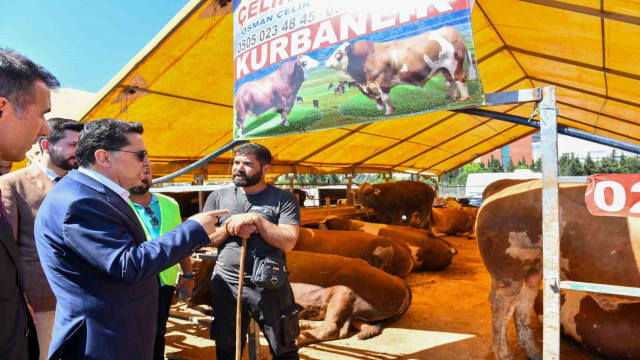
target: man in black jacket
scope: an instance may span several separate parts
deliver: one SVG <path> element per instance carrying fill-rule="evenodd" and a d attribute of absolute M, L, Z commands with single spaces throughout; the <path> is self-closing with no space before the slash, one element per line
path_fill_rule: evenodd
<path fill-rule="evenodd" d="M 0 160 L 19 162 L 24 159 L 26 153 L 37 140 L 39 136 L 49 136 L 50 129 L 43 116 L 51 110 L 50 90 L 59 87 L 59 82 L 54 76 L 40 66 L 14 51 L 0 49 Z M 0 290 L 2 288 L 0 312 L 2 323 L 0 327 L 0 359 L 38 359 L 39 353 L 37 338 L 32 319 L 27 309 L 18 277 L 18 249 L 5 208 L 0 201 L 0 275 Z"/>

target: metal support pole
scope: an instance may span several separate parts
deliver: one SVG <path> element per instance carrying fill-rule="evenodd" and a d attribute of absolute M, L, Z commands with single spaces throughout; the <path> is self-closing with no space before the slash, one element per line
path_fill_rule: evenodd
<path fill-rule="evenodd" d="M 206 162 L 202 167 L 202 174 L 199 178 L 198 176 L 195 177 L 197 181 L 197 185 L 202 185 L 204 184 L 204 180 L 208 178 L 207 166 Z M 199 212 L 202 212 L 204 203 L 203 194 L 202 190 L 198 190 L 198 200 Z"/>
<path fill-rule="evenodd" d="M 558 199 L 558 162 L 557 139 L 557 118 L 555 86 L 543 87 L 543 97 L 540 107 L 540 121 L 542 153 L 542 178 L 543 260 L 543 356 L 543 360 L 558 360 L 560 355 L 560 291 L 558 287 L 560 270 L 559 206 Z"/>
<path fill-rule="evenodd" d="M 248 142 L 247 140 L 233 140 L 212 153 L 208 155 L 188 166 L 178 171 L 160 178 L 154 179 L 151 184 L 156 184 L 169 181 L 177 177 L 185 174 L 192 171 L 216 158 L 221 155 L 239 145 Z"/>

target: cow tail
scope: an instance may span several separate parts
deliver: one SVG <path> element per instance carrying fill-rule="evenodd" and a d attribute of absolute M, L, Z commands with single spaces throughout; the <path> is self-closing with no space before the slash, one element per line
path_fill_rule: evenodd
<path fill-rule="evenodd" d="M 468 66 L 467 67 L 467 80 L 475 80 L 477 79 L 477 75 L 475 67 L 472 61 L 472 58 L 469 51 L 467 47 L 465 45 L 465 52 Z"/>

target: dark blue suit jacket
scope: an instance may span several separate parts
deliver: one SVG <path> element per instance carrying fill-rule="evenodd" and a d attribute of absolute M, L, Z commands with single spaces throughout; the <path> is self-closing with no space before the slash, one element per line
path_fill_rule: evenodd
<path fill-rule="evenodd" d="M 94 179 L 77 171 L 72 171 L 60 181 L 46 197 L 40 208 L 35 221 L 35 233 L 37 249 L 46 275 L 57 300 L 53 337 L 49 351 L 49 359 L 152 359 L 158 303 L 158 273 L 189 256 L 194 249 L 209 243 L 208 235 L 196 221 L 187 221 L 162 237 L 147 242 L 143 230 L 132 209 L 118 194 Z"/>

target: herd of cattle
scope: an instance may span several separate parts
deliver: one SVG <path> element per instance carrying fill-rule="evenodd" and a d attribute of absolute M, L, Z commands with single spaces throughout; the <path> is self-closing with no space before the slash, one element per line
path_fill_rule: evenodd
<path fill-rule="evenodd" d="M 379 334 L 383 326 L 401 317 L 411 307 L 412 291 L 402 278 L 414 271 L 435 271 L 445 269 L 452 261 L 457 251 L 441 236 L 450 235 L 476 237 L 484 264 L 493 279 L 490 296 L 493 325 L 493 351 L 497 360 L 513 359 L 507 340 L 508 323 L 513 316 L 520 344 L 529 359 L 542 359 L 531 329 L 531 313 L 540 288 L 542 265 L 541 181 L 536 180 L 500 180 L 488 186 L 484 193 L 481 208 L 436 198 L 432 187 L 420 182 L 406 181 L 359 186 L 355 204 L 371 209 L 380 223 L 328 217 L 315 228 L 302 228 L 295 248 L 286 254 L 296 301 L 305 308 L 300 314 L 300 320 L 313 320 L 314 326 L 304 327 L 296 343 L 300 346 L 347 337 L 349 329 L 356 329 L 358 339 L 365 339 Z M 591 216 L 584 202 L 586 186 L 573 184 L 560 186 L 561 234 L 561 278 L 578 281 L 640 287 L 640 219 Z M 563 293 L 561 322 L 564 332 L 597 356 L 614 359 L 640 359 L 640 302 L 634 298 L 578 292 Z M 206 282 L 214 266 L 213 262 L 205 260 L 198 264 L 195 287 Z M 190 306 L 208 304 L 208 286 L 204 286 L 190 298 Z"/>
<path fill-rule="evenodd" d="M 384 42 L 374 42 L 366 40 L 360 40 L 353 43 L 343 42 L 325 62 L 324 66 L 349 79 L 341 81 L 335 86 L 330 82 L 328 89 L 333 89 L 335 96 L 345 92 L 345 86 L 356 87 L 368 98 L 375 101 L 379 111 L 384 110 L 386 115 L 392 115 L 395 109 L 391 101 L 390 92 L 394 86 L 402 84 L 415 85 L 423 88 L 430 79 L 439 73 L 444 76 L 448 90 L 447 98 L 463 101 L 469 98 L 466 82 L 478 78 L 463 37 L 458 30 L 448 25 L 436 30 L 425 32 L 409 38 Z M 303 55 L 294 60 L 286 62 L 272 73 L 260 79 L 248 82 L 238 88 L 235 99 L 235 111 L 236 127 L 241 134 L 245 129 L 245 121 L 248 114 L 257 117 L 269 111 L 274 111 L 280 114 L 280 125 L 289 126 L 287 118 L 296 102 L 304 102 L 297 94 L 302 84 L 321 63 L 307 55 Z M 318 107 L 318 102 L 314 99 L 314 107 Z M 467 64 L 466 71 L 463 66 L 466 59 Z"/>

